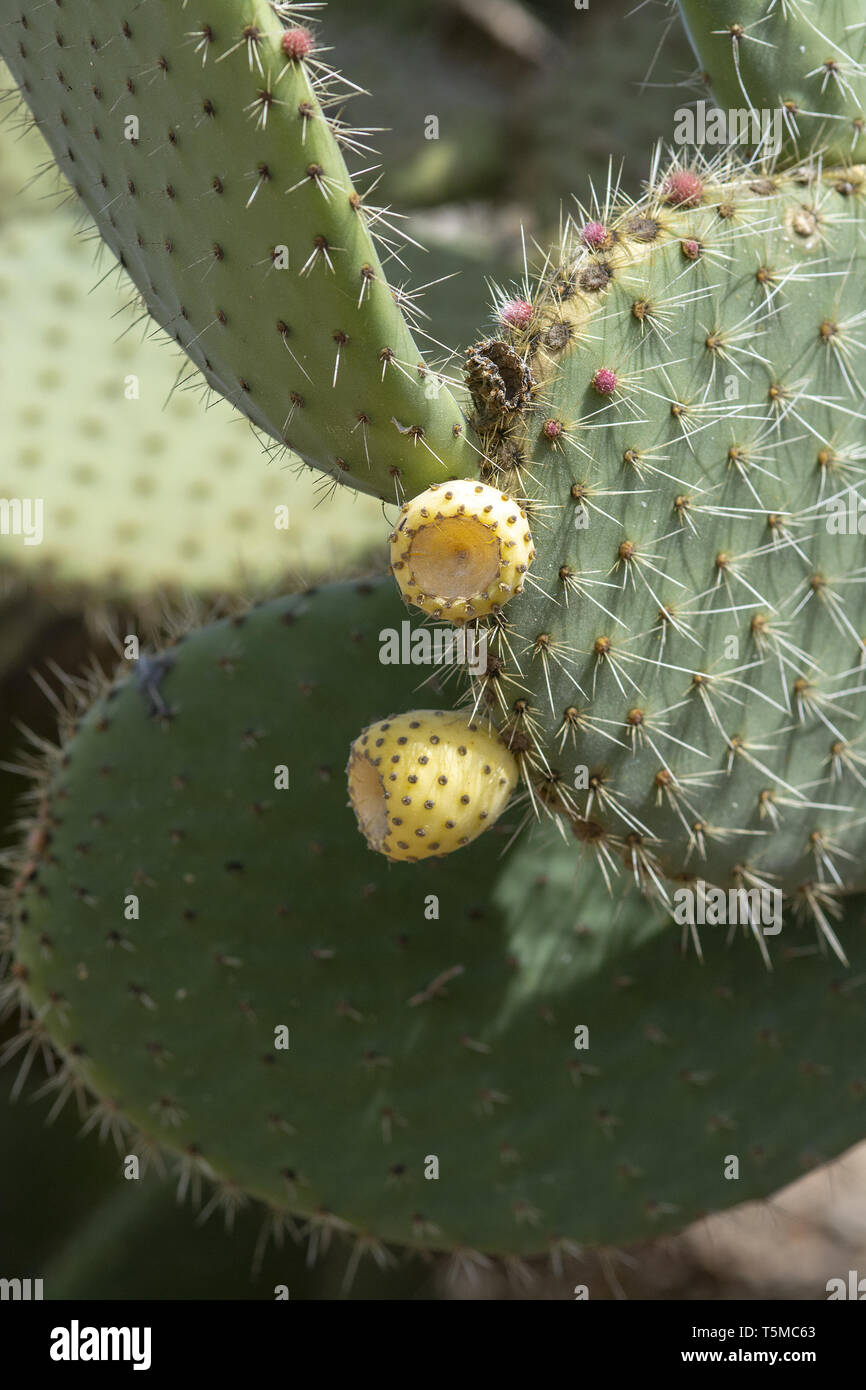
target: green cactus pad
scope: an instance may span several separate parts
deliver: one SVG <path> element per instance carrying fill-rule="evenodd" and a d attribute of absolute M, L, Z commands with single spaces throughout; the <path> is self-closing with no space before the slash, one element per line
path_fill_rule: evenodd
<path fill-rule="evenodd" d="M 772 113 L 780 113 L 779 135 L 787 154 L 799 159 L 821 149 L 827 163 L 853 164 L 866 158 L 866 31 L 862 0 L 733 0 L 677 0 L 689 37 L 716 100 L 723 110 L 767 112 L 768 123 Z"/>
<path fill-rule="evenodd" d="M 810 915 L 829 943 L 841 891 L 862 886 L 866 780 L 863 744 L 866 571 L 863 566 L 864 387 L 864 180 L 815 166 L 788 174 L 718 165 L 658 171 L 641 205 L 601 209 L 595 223 L 570 225 L 558 261 L 538 287 L 531 324 L 510 334 L 512 353 L 534 377 L 532 407 L 487 425 L 484 445 L 499 465 L 493 476 L 512 496 L 524 493 L 537 550 L 530 586 L 509 604 L 494 631 L 496 661 L 472 696 L 505 731 L 539 806 L 560 813 L 609 874 L 635 875 L 645 890 L 670 903 L 664 875 L 688 883 L 776 887 Z M 480 421 L 490 417 L 483 379 L 476 401 Z"/>
<path fill-rule="evenodd" d="M 111 0 L 91 5 L 69 0 L 60 16 L 52 6 L 10 16 L 0 29 L 4 56 L 64 174 L 93 217 L 101 235 L 129 273 L 158 323 L 182 346 L 213 387 L 268 434 L 335 478 L 390 501 L 437 481 L 470 472 L 475 457 L 462 432 L 462 415 L 443 380 L 425 366 L 382 269 L 375 238 L 392 258 L 397 247 L 386 210 L 367 207 L 348 176 L 340 146 L 350 149 L 360 140 L 333 112 L 355 89 L 325 68 L 307 28 L 294 26 L 288 9 L 258 0 L 210 0 L 206 24 L 184 5 L 147 0 L 124 9 Z"/>
<path fill-rule="evenodd" d="M 127 595 L 142 595 L 162 586 L 203 591 L 266 583 L 297 569 L 319 574 L 373 549 L 382 554 L 386 529 L 379 503 L 341 489 L 322 506 L 326 484 L 287 459 L 267 461 L 247 422 L 219 401 L 206 410 L 200 383 L 167 344 L 150 341 L 132 285 L 121 273 L 100 284 L 91 246 L 76 235 L 69 216 L 13 218 L 0 228 L 0 386 L 5 406 L 0 453 L 0 497 L 42 503 L 42 543 L 26 544 L 24 524 L 16 535 L 11 522 L 0 540 L 0 569 L 8 581 L 50 579 L 56 591 L 106 585 Z"/>
<path fill-rule="evenodd" d="M 351 734 L 394 702 L 414 702 L 419 668 L 379 667 L 380 633 L 403 619 L 391 587 L 362 585 L 270 602 L 243 618 L 198 630 L 99 697 L 36 788 L 37 819 L 19 875 L 11 988 L 35 1010 L 15 1054 L 50 1038 L 63 1053 L 56 1098 L 87 1087 L 107 1125 L 128 1119 L 151 1145 L 173 1153 L 182 1184 L 216 1178 L 215 1204 L 230 1209 L 246 1194 L 262 1199 L 275 1219 L 303 1214 L 314 1242 L 335 1230 L 356 1235 L 360 1253 L 385 1243 L 448 1250 L 470 1263 L 478 1252 L 517 1258 L 650 1237 L 712 1210 L 765 1194 L 857 1140 L 863 1127 L 862 992 L 848 986 L 808 932 L 786 935 L 775 974 L 758 969 L 751 944 L 705 932 L 705 963 L 680 955 L 680 934 L 635 893 L 614 905 L 591 862 L 576 872 L 572 851 L 546 828 L 502 858 L 509 816 L 474 847 L 422 866 L 390 865 L 364 847 L 346 800 L 343 766 Z M 857 971 L 866 966 L 863 944 L 852 929 L 843 933 Z"/>
<path fill-rule="evenodd" d="M 23 111 L 8 114 L 0 123 L 0 223 L 10 217 L 52 214 L 60 198 L 69 193 L 68 185 L 60 176 L 50 150 Z M 0 60 L 0 96 L 14 89 L 8 67 Z"/>

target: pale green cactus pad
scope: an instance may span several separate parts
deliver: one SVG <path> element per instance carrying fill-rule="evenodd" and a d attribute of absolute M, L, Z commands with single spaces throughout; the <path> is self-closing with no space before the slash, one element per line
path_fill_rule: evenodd
<path fill-rule="evenodd" d="M 203 384 L 168 342 L 158 342 L 127 278 L 115 272 L 96 288 L 106 271 L 94 261 L 93 245 L 76 234 L 70 217 L 12 218 L 0 230 L 0 384 L 7 413 L 0 443 L 0 496 L 24 504 L 19 534 L 13 531 L 14 515 L 0 541 L 0 564 L 8 579 L 50 579 L 57 586 L 102 586 L 136 596 L 160 587 L 219 590 L 261 586 L 279 577 L 332 571 L 353 558 L 382 551 L 386 526 L 379 503 L 327 485 L 286 454 L 265 458 L 261 439 L 221 400 L 207 402 Z M 28 507 L 32 536 L 38 539 L 36 499 L 42 503 L 41 543 L 27 542 Z"/>

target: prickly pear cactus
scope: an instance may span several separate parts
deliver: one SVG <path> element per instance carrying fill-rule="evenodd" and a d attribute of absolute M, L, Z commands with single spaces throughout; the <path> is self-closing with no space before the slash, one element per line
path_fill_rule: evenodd
<path fill-rule="evenodd" d="M 828 172 L 813 164 L 775 175 L 719 165 L 660 170 L 640 206 L 608 206 L 568 229 L 557 261 L 518 320 L 507 318 L 499 342 L 485 346 L 492 372 L 473 379 L 477 414 L 492 480 L 523 500 L 538 550 L 530 581 L 490 625 L 491 663 L 470 696 L 474 711 L 486 709 L 520 762 L 537 807 L 559 817 L 612 878 L 624 868 L 649 894 L 669 903 L 672 879 L 779 888 L 808 912 L 836 950 L 831 918 L 841 889 L 862 887 L 864 638 L 860 480 L 863 470 L 863 301 L 864 171 Z M 505 360 L 529 382 L 519 408 L 503 410 L 496 383 Z"/>
<path fill-rule="evenodd" d="M 435 710 L 413 667 L 382 669 L 376 644 L 404 615 L 393 587 L 280 601 L 192 635 L 100 694 L 54 758 L 39 758 L 27 844 L 14 867 L 11 998 L 28 1012 L 12 1051 L 25 1060 L 49 1041 L 62 1051 L 57 1103 L 87 1089 L 105 1127 L 175 1153 L 182 1191 L 208 1178 L 227 1213 L 250 1194 L 267 1204 L 274 1233 L 300 1214 L 314 1243 L 341 1229 L 379 1260 L 385 1243 L 454 1251 L 460 1261 L 572 1254 L 576 1244 L 637 1240 L 776 1187 L 860 1137 L 862 1008 L 841 967 L 862 968 L 863 754 L 859 743 L 866 649 L 861 536 L 864 168 L 843 152 L 798 147 L 797 159 L 658 158 L 638 203 L 612 192 L 570 221 L 535 279 L 497 295 L 498 328 L 467 351 L 468 422 L 441 380 L 422 365 L 371 246 L 383 217 L 354 198 L 334 140 L 355 138 L 322 116 L 336 91 L 294 6 L 216 0 L 208 24 L 147 0 L 127 16 L 90 6 L 86 63 L 81 4 L 14 18 L 9 59 L 41 126 L 155 313 L 217 388 L 278 439 L 359 488 L 406 501 L 391 537 L 392 570 L 407 602 L 489 644 L 486 664 L 457 711 Z M 676 890 L 778 890 L 786 912 L 772 956 L 760 916 L 732 934 L 670 926 Z M 786 51 L 775 37 L 760 65 L 770 93 L 781 90 Z M 283 288 L 270 337 L 252 275 Z M 122 110 L 136 121 L 105 142 L 105 119 Z M 660 1140 L 660 1117 L 688 1140 L 671 1153 Z M 310 369 L 309 402 L 295 373 Z M 706 43 L 691 6 L 692 40 Z M 780 5 L 786 23 L 806 6 Z"/>
<path fill-rule="evenodd" d="M 357 88 L 327 67 L 306 16 L 309 7 L 258 0 L 211 0 L 206 23 L 184 5 L 147 0 L 124 9 L 111 0 L 28 10 L 4 0 L 2 53 L 61 169 L 161 326 L 187 353 L 210 385 L 270 436 L 339 480 L 392 501 L 435 480 L 467 474 L 475 463 L 460 411 L 444 380 L 427 368 L 406 324 L 414 304 L 387 285 L 378 247 L 392 259 L 401 241 L 385 208 L 374 207 L 350 181 L 342 151 L 365 158 L 366 136 L 341 119 L 338 111 Z"/>
<path fill-rule="evenodd" d="M 316 1244 L 336 1230 L 355 1238 L 355 1253 L 384 1261 L 386 1243 L 451 1251 L 460 1264 L 549 1253 L 557 1265 L 581 1245 L 641 1239 L 773 1188 L 853 1142 L 862 1126 L 862 998 L 839 982 L 837 964 L 805 937 L 773 976 L 756 968 L 751 945 L 712 934 L 705 964 L 677 961 L 678 940 L 636 892 L 612 912 L 602 876 L 591 867 L 575 879 L 572 853 L 550 829 L 501 858 L 509 827 L 504 821 L 472 850 L 421 865 L 388 864 L 365 849 L 346 804 L 341 767 L 353 719 L 378 711 L 377 649 L 380 631 L 400 621 L 400 605 L 388 585 L 334 588 L 268 603 L 243 619 L 199 630 L 104 692 L 37 781 L 29 849 L 15 909 L 15 965 L 8 992 L 31 1012 L 10 1050 L 22 1062 L 49 1041 L 63 1053 L 53 1089 L 56 1106 L 89 1093 L 96 1125 L 117 1133 L 122 1150 L 165 1151 L 184 1191 L 205 1182 L 210 1208 L 231 1211 L 252 1195 L 266 1204 L 273 1234 L 300 1217 Z M 407 701 L 418 675 L 403 669 L 392 692 Z M 339 670 L 352 671 L 354 707 L 348 709 Z M 862 943 L 850 931 L 853 960 L 866 965 Z M 677 1143 L 660 1143 L 660 1116 Z"/>

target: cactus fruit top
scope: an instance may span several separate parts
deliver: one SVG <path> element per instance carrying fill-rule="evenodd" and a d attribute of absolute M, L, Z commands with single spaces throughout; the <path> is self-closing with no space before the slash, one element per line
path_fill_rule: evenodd
<path fill-rule="evenodd" d="M 799 159 L 821 150 L 826 163 L 848 165 L 866 159 L 866 27 L 863 22 L 862 0 L 787 0 L 677 0 L 702 71 L 720 108 L 757 116 L 755 145 L 763 138 L 765 154 L 772 143 L 774 117 L 785 153 Z"/>
<path fill-rule="evenodd" d="M 498 819 L 518 781 L 517 761 L 500 739 L 462 717 L 439 710 L 416 710 L 378 722 L 363 732 L 352 745 L 348 771 L 350 797 L 360 828 L 371 847 L 391 859 L 412 862 L 435 855 L 444 855 L 469 843 Z"/>
<path fill-rule="evenodd" d="M 463 435 L 463 416 L 443 379 L 426 366 L 406 323 L 414 302 L 387 285 L 376 242 L 392 257 L 398 243 L 386 209 L 369 206 L 348 175 L 342 153 L 359 145 L 354 130 L 331 113 L 333 104 L 354 90 L 317 57 L 307 29 L 292 25 L 290 9 L 262 0 L 208 0 L 206 22 L 181 4 L 139 0 L 127 10 L 115 0 L 72 1 L 61 7 L 15 7 L 0 27 L 2 53 L 58 163 L 162 328 L 186 351 L 211 386 L 269 435 L 342 483 L 393 502 L 437 480 L 470 473 L 475 456 Z"/>
<path fill-rule="evenodd" d="M 492 487 L 469 479 L 432 487 L 403 505 L 391 539 L 391 569 L 406 600 L 435 617 L 461 623 L 498 611 L 524 588 L 525 576 L 536 554 L 524 509 L 512 497 Z"/>

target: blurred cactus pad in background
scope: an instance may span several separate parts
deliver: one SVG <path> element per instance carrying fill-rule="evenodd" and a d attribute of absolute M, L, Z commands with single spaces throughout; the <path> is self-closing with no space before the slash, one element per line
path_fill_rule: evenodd
<path fill-rule="evenodd" d="M 0 388 L 3 392 L 0 681 L 5 716 L 5 1043 L 12 1099 L 41 1099 L 55 1130 L 16 1119 L 2 1162 L 36 1202 L 59 1164 L 67 1190 L 53 1242 L 22 1204 L 6 1224 L 10 1252 L 38 1251 L 49 1296 L 272 1297 L 429 1297 L 503 1274 L 525 1293 L 543 1266 L 570 1286 L 595 1253 L 650 1245 L 706 1216 L 772 1193 L 863 1139 L 863 857 L 866 838 L 864 472 L 866 29 L 855 0 L 690 0 L 641 8 L 477 3 L 316 5 L 231 0 L 21 4 L 0 0 L 9 117 L 0 131 Z M 152 1222 L 163 1233 L 166 1282 L 123 1260 Z M 217 1216 L 250 1246 L 248 1273 L 212 1229 Z M 184 1222 L 166 1206 L 166 1175 L 199 1211 Z M 74 1143 L 72 1115 L 107 1147 Z"/>

